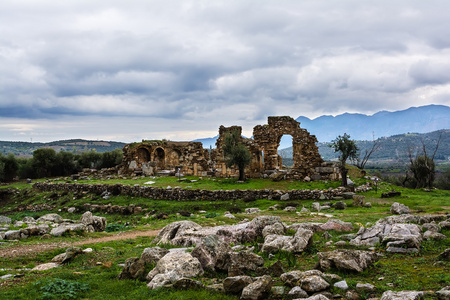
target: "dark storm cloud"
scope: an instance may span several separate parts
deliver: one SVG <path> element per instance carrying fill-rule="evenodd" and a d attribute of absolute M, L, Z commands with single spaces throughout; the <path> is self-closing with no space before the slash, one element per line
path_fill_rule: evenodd
<path fill-rule="evenodd" d="M 251 126 L 264 122 L 269 114 L 316 117 L 322 114 L 338 114 L 346 111 L 370 114 L 380 110 L 394 110 L 433 103 L 450 105 L 450 78 L 447 71 L 450 66 L 450 29 L 447 21 L 450 4 L 445 1 L 282 1 L 95 1 L 5 0 L 0 3 L 0 117 L 0 131 L 30 134 L 46 130 L 42 119 L 65 120 L 60 125 L 76 133 L 77 118 L 88 116 L 84 122 L 95 122 L 100 120 L 119 132 L 116 117 L 130 124 L 129 131 L 140 132 L 130 118 L 144 119 L 149 132 L 184 137 L 207 128 L 213 132 L 220 124 Z M 116 136 L 126 136 L 125 132 Z"/>

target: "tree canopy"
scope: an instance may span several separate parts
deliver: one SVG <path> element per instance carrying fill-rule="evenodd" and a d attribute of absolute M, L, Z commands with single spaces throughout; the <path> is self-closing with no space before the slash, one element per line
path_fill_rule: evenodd
<path fill-rule="evenodd" d="M 239 168 L 239 180 L 241 181 L 245 180 L 245 167 L 250 164 L 251 160 L 250 154 L 246 146 L 242 144 L 240 135 L 238 131 L 235 130 L 227 134 L 226 134 L 223 147 L 224 155 L 227 167 L 230 167 L 234 165 Z"/>
<path fill-rule="evenodd" d="M 358 148 L 356 145 L 355 141 L 350 139 L 350 135 L 344 133 L 344 136 L 339 136 L 334 140 L 332 142 L 330 146 L 334 149 L 335 152 L 339 152 L 340 172 L 341 170 L 342 184 L 343 186 L 347 186 L 347 173 L 348 171 L 345 166 L 348 159 L 352 160 L 356 160 L 358 157 Z"/>

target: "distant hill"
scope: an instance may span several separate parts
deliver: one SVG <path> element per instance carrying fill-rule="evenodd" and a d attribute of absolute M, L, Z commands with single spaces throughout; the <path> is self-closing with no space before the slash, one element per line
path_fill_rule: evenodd
<path fill-rule="evenodd" d="M 68 140 L 56 141 L 47 143 L 19 142 L 4 141 L 0 141 L 0 152 L 4 154 L 12 153 L 16 156 L 23 157 L 29 157 L 33 155 L 33 151 L 37 149 L 44 148 L 52 148 L 56 151 L 67 151 L 77 153 L 79 153 L 93 150 L 100 153 L 111 151 L 118 149 L 122 149 L 125 144 L 121 142 L 105 141 L 97 141 L 77 139 Z"/>
<path fill-rule="evenodd" d="M 413 155 L 422 153 L 422 140 L 426 146 L 427 152 L 430 156 L 435 148 L 440 135 L 441 137 L 439 147 L 435 157 L 436 160 L 450 160 L 450 130 L 441 130 L 432 132 L 420 134 L 418 133 L 411 133 L 391 136 L 378 139 L 380 147 L 370 158 L 373 161 L 384 161 L 409 162 L 408 149 L 412 149 Z M 329 147 L 329 143 L 318 143 L 319 152 L 324 160 L 331 160 L 336 159 L 338 155 L 333 149 Z M 278 151 L 286 165 L 291 165 L 288 163 L 292 158 L 292 146 Z M 364 153 L 366 149 L 369 151 L 373 144 L 373 141 L 356 141 L 356 143 L 361 152 Z"/>
<path fill-rule="evenodd" d="M 405 110 L 392 112 L 382 111 L 370 116 L 362 114 L 354 114 L 346 113 L 335 116 L 321 116 L 312 120 L 303 116 L 298 117 L 296 120 L 301 123 L 300 127 L 305 129 L 316 136 L 320 142 L 328 142 L 345 133 L 349 134 L 353 140 L 371 140 L 374 138 L 385 137 L 412 132 L 419 133 L 424 133 L 436 131 L 442 129 L 450 129 L 450 107 L 441 105 L 427 105 L 429 106 L 412 107 Z"/>

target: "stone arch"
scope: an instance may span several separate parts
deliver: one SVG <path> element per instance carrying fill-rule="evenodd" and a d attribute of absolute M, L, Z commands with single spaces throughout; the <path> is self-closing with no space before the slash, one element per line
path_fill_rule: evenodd
<path fill-rule="evenodd" d="M 293 168 L 306 170 L 321 163 L 322 161 L 316 145 L 317 140 L 315 136 L 311 135 L 304 129 L 300 128 L 300 123 L 290 117 L 284 116 L 280 117 L 268 117 L 268 125 L 259 125 L 254 127 L 253 135 L 255 140 L 260 146 L 264 154 L 264 170 L 273 170 L 281 167 L 281 161 L 278 154 L 278 149 L 280 141 L 283 135 L 292 135 L 293 157 Z"/>
<path fill-rule="evenodd" d="M 154 160 L 156 163 L 156 167 L 159 169 L 165 169 L 165 152 L 163 148 L 159 147 L 157 147 L 154 151 L 153 158 L 154 156 Z"/>
<path fill-rule="evenodd" d="M 168 153 L 166 158 L 167 164 L 173 167 L 175 167 L 179 165 L 180 163 L 181 153 L 182 152 L 177 149 L 174 149 Z"/>
<path fill-rule="evenodd" d="M 151 160 L 151 156 L 149 150 L 145 148 L 138 148 L 136 154 L 137 152 L 137 162 L 140 164 L 149 162 Z"/>

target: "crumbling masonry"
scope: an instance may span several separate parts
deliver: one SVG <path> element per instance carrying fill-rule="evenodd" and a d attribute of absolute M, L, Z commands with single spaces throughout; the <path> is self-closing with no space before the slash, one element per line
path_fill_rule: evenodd
<path fill-rule="evenodd" d="M 248 149 L 251 155 L 251 163 L 246 169 L 246 176 L 251 178 L 270 177 L 276 179 L 311 180 L 339 180 L 339 170 L 335 165 L 323 161 L 318 150 L 316 137 L 312 135 L 305 129 L 300 128 L 300 123 L 288 116 L 268 117 L 268 124 L 255 126 L 253 130 L 253 139 L 241 137 L 241 141 Z M 123 162 L 120 170 L 121 174 L 131 174 L 151 176 L 156 174 L 167 175 L 179 172 L 186 175 L 211 176 L 224 177 L 237 176 L 238 172 L 237 168 L 227 168 L 224 160 L 223 147 L 226 134 L 237 129 L 240 134 L 243 129 L 239 126 L 225 127 L 221 125 L 215 149 L 204 149 L 201 142 L 148 141 L 144 140 L 140 143 L 127 144 L 123 149 Z M 278 153 L 278 148 L 283 135 L 291 135 L 293 147 L 293 167 L 283 171 L 282 160 Z"/>

